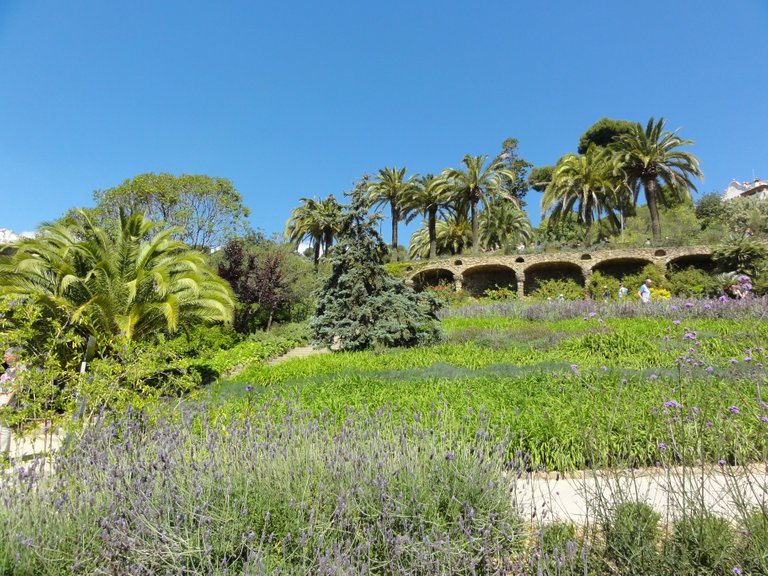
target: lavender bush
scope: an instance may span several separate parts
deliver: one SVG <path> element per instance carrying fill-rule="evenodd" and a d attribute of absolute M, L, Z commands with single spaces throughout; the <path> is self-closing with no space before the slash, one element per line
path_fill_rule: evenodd
<path fill-rule="evenodd" d="M 673 317 L 683 319 L 731 319 L 735 320 L 750 319 L 763 320 L 768 319 L 768 297 L 764 296 L 736 300 L 727 298 L 715 299 L 675 298 L 653 301 L 644 305 L 634 299 L 604 302 L 592 300 L 550 301 L 542 303 L 514 300 L 504 302 L 484 303 L 474 303 L 463 306 L 443 309 L 439 314 L 440 318 L 474 318 L 490 316 L 501 316 L 533 321 L 554 321 L 581 318 L 592 313 L 604 318 L 628 318 L 645 317 L 667 319 Z"/>
<path fill-rule="evenodd" d="M 342 419 L 309 416 L 294 405 L 249 407 L 245 415 L 209 421 L 205 413 L 187 413 L 177 418 L 164 417 L 151 425 L 144 413 L 129 413 L 117 422 L 102 421 L 91 424 L 64 454 L 54 459 L 49 473 L 42 460 L 15 470 L 7 469 L 0 478 L 0 573 L 49 574 L 274 574 L 504 574 L 521 543 L 521 523 L 508 495 L 518 467 L 506 457 L 509 451 L 483 416 L 464 424 L 474 428 L 473 441 L 459 441 L 457 429 L 423 426 L 418 415 L 407 421 L 385 408 L 370 416 L 351 411 Z"/>

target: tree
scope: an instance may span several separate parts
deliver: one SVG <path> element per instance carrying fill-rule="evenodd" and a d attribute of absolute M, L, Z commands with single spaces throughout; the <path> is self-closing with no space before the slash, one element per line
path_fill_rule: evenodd
<path fill-rule="evenodd" d="M 472 243 L 473 253 L 479 253 L 479 233 L 478 204 L 487 202 L 492 194 L 499 194 L 518 204 L 517 199 L 508 195 L 504 189 L 505 182 L 516 181 L 517 175 L 511 172 L 505 167 L 504 158 L 498 156 L 486 164 L 487 156 L 474 156 L 466 155 L 462 161 L 466 169 L 447 169 L 442 173 L 449 181 L 459 200 L 463 202 L 469 206 L 472 235 Z"/>
<path fill-rule="evenodd" d="M 471 244 L 471 227 L 464 212 L 450 212 L 442 219 L 436 221 L 436 241 L 438 254 L 460 254 L 465 248 Z M 411 235 L 409 251 L 412 258 L 425 258 L 429 255 L 430 244 L 427 229 L 421 228 Z"/>
<path fill-rule="evenodd" d="M 307 240 L 311 243 L 313 251 L 313 263 L 316 272 L 321 252 L 326 255 L 333 243 L 334 237 L 340 226 L 341 207 L 332 194 L 323 201 L 305 198 L 300 199 L 301 205 L 293 210 L 289 219 L 286 224 L 285 236 L 297 246 L 303 241 Z"/>
<path fill-rule="evenodd" d="M 613 144 L 618 164 L 625 177 L 627 185 L 633 192 L 635 205 L 641 189 L 643 189 L 650 213 L 653 238 L 658 242 L 661 238 L 658 203 L 660 188 L 664 184 L 687 194 L 696 189 L 691 179 L 693 177 L 702 178 L 698 158 L 689 152 L 679 150 L 680 147 L 692 144 L 691 140 L 683 140 L 674 132 L 664 131 L 665 120 L 661 118 L 657 123 L 651 117 L 644 130 L 639 123 L 634 123 L 630 131 L 619 136 Z"/>
<path fill-rule="evenodd" d="M 164 222 L 167 227 L 176 227 L 175 235 L 186 244 L 196 249 L 208 250 L 223 245 L 227 238 L 243 231 L 247 226 L 246 218 L 251 211 L 243 205 L 241 196 L 228 179 L 201 175 L 186 175 L 176 176 L 166 173 L 157 174 L 147 173 L 125 181 L 117 187 L 94 192 L 94 200 L 98 203 L 93 214 L 102 227 L 109 228 L 119 222 L 119 213 L 143 213 L 148 220 Z"/>
<path fill-rule="evenodd" d="M 153 233 L 159 226 L 139 214 L 121 215 L 115 235 L 97 226 L 82 212 L 82 228 L 70 228 L 57 224 L 42 226 L 35 239 L 25 239 L 18 243 L 16 254 L 0 257 L 0 294 L 26 295 L 35 296 L 38 302 L 56 314 L 62 313 L 85 334 L 110 337 L 121 334 L 130 340 L 146 339 L 158 332 L 173 332 L 180 328 L 202 323 L 231 322 L 235 299 L 229 286 L 210 269 L 203 254 L 190 248 L 174 237 L 179 231 L 172 228 Z"/>
<path fill-rule="evenodd" d="M 530 221 L 525 211 L 521 209 L 513 202 L 503 197 L 496 196 L 489 201 L 486 207 L 480 214 L 480 235 L 482 245 L 489 249 L 496 250 L 500 249 L 509 243 L 526 242 L 530 241 L 532 234 L 532 229 Z"/>
<path fill-rule="evenodd" d="M 401 219 L 406 219 L 408 215 L 409 197 L 418 190 L 417 175 L 413 175 L 405 179 L 407 168 L 384 168 L 379 171 L 375 181 L 370 184 L 368 189 L 370 202 L 373 207 L 389 204 L 390 208 L 392 232 L 391 245 L 392 261 L 398 261 L 398 226 Z"/>
<path fill-rule="evenodd" d="M 406 209 L 413 214 L 422 213 L 427 219 L 427 227 L 429 242 L 429 258 L 435 258 L 437 254 L 437 243 L 436 226 L 438 213 L 449 206 L 451 202 L 451 192 L 444 178 L 430 174 L 417 180 L 415 189 L 405 202 Z"/>
<path fill-rule="evenodd" d="M 611 157 L 603 150 L 593 145 L 583 155 L 569 154 L 561 159 L 556 168 L 543 196 L 541 207 L 543 213 L 551 212 L 551 218 L 557 220 L 576 208 L 580 221 L 585 224 L 585 237 L 588 237 L 594 219 L 600 220 L 601 214 L 605 211 L 618 229 L 619 223 L 612 209 L 618 202 L 619 183 L 614 179 L 614 168 L 611 162 Z"/>
<path fill-rule="evenodd" d="M 611 146 L 621 135 L 630 133 L 633 123 L 625 120 L 614 120 L 604 117 L 595 123 L 583 133 L 579 140 L 578 149 L 578 154 L 585 154 L 591 145 L 595 145 L 602 148 Z"/>
<path fill-rule="evenodd" d="M 531 171 L 528 177 L 528 183 L 529 187 L 539 192 L 543 192 L 549 184 L 556 166 L 546 165 L 539 167 L 534 167 Z"/>
<path fill-rule="evenodd" d="M 437 301 L 426 294 L 417 294 L 400 279 L 388 273 L 383 265 L 388 248 L 375 229 L 379 215 L 370 215 L 364 194 L 368 187 L 363 179 L 352 196 L 354 201 L 344 216 L 337 245 L 331 256 L 331 273 L 317 293 L 317 310 L 310 323 L 313 340 L 318 344 L 337 347 L 343 350 L 358 350 L 378 345 L 389 346 L 406 346 L 434 342 L 439 336 L 436 320 Z"/>
<path fill-rule="evenodd" d="M 218 264 L 219 275 L 230 283 L 238 300 L 238 305 L 235 311 L 235 329 L 242 333 L 250 332 L 258 328 L 270 329 L 273 320 L 290 320 L 292 307 L 308 305 L 309 295 L 307 285 L 302 279 L 315 276 L 310 274 L 311 266 L 305 258 L 296 254 L 291 246 L 277 243 L 262 236 L 252 234 L 242 238 L 231 239 L 220 253 Z"/>
<path fill-rule="evenodd" d="M 696 218 L 700 221 L 702 230 L 707 228 L 713 223 L 719 221 L 724 220 L 726 210 L 720 194 L 713 191 L 702 196 L 696 204 L 695 210 Z"/>
<path fill-rule="evenodd" d="M 523 159 L 519 157 L 518 148 L 519 141 L 514 138 L 508 138 L 502 144 L 502 150 L 500 157 L 505 171 L 515 176 L 511 179 L 502 174 L 502 187 L 504 195 L 517 200 L 518 205 L 524 205 L 523 199 L 527 192 L 528 187 L 527 174 L 532 165 Z"/>

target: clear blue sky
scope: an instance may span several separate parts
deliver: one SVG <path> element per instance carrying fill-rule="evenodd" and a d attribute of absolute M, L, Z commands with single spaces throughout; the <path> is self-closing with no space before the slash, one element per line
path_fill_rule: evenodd
<path fill-rule="evenodd" d="M 639 3 L 610 0 L 527 2 L 506 0 L 473 2 L 401 0 L 383 2 L 347 1 L 68 1 L 0 0 L 0 225 L 21 233 L 58 216 L 70 207 L 92 205 L 91 194 L 144 172 L 199 173 L 230 178 L 252 210 L 251 224 L 269 233 L 279 231 L 301 197 L 340 195 L 360 176 L 386 166 L 407 166 L 410 172 L 427 173 L 459 165 L 464 154 L 497 154 L 505 137 L 519 138 L 521 156 L 538 166 L 575 150 L 580 133 L 602 116 L 640 121 L 662 116 L 685 138 L 693 139 L 705 178 L 699 192 L 722 191 L 731 179 L 768 178 L 768 47 L 768 2 L 764 0 L 645 0 Z M 538 194 L 528 194 L 533 223 L 539 222 Z M 413 226 L 400 235 L 406 241 Z"/>

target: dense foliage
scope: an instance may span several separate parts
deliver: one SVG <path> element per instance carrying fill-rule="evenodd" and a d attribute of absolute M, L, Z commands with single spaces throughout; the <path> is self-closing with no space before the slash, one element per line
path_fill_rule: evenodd
<path fill-rule="evenodd" d="M 401 279 L 390 275 L 384 266 L 387 249 L 375 227 L 376 219 L 367 212 L 367 202 L 364 196 L 365 186 L 363 181 L 353 196 L 353 203 L 344 216 L 337 243 L 330 257 L 331 273 L 316 294 L 317 306 L 315 315 L 310 324 L 315 341 L 326 346 L 347 350 L 356 350 L 377 346 L 404 346 L 432 343 L 438 338 L 438 330 L 435 322 L 436 302 L 426 294 L 417 295 Z"/>

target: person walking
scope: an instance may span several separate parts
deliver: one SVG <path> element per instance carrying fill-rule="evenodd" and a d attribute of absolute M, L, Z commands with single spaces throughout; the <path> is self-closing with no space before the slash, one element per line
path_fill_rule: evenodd
<path fill-rule="evenodd" d="M 651 296 L 650 288 L 652 284 L 652 279 L 646 279 L 644 283 L 640 287 L 638 291 L 638 295 L 643 303 L 646 304 L 650 302 Z"/>
<path fill-rule="evenodd" d="M 628 289 L 621 283 L 618 292 L 618 299 L 622 299 L 627 296 L 628 292 Z"/>

